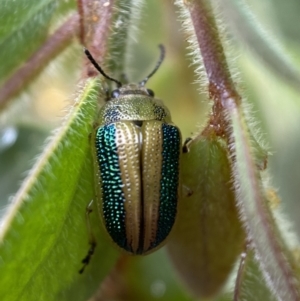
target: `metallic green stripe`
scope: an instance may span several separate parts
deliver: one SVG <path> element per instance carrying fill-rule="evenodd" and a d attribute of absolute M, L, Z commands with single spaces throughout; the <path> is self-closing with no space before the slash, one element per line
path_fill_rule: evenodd
<path fill-rule="evenodd" d="M 122 248 L 126 249 L 127 244 L 126 240 L 125 223 L 124 194 L 122 190 L 122 182 L 116 143 L 116 127 L 114 123 L 98 128 L 95 139 L 96 153 L 101 178 L 100 185 L 101 183 L 102 199 L 102 210 L 103 212 L 105 225 L 108 232 L 114 241 Z"/>
<path fill-rule="evenodd" d="M 154 247 L 160 244 L 169 234 L 172 228 L 176 218 L 178 197 L 179 175 L 180 159 L 181 137 L 179 130 L 175 126 L 167 124 L 163 124 L 162 127 L 163 136 L 162 169 L 161 178 L 160 201 L 159 211 L 158 228 L 155 244 L 152 246 Z"/>

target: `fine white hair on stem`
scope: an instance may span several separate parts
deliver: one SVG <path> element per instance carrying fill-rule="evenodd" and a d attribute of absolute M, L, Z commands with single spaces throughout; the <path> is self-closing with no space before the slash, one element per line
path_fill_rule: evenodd
<path fill-rule="evenodd" d="M 190 15 L 189 11 L 184 5 L 182 0 L 176 0 L 174 5 L 177 5 L 179 9 L 179 20 L 182 25 L 182 27 L 186 34 L 186 38 L 189 45 L 188 47 L 189 55 L 191 61 L 191 65 L 195 67 L 195 73 L 197 77 L 196 82 L 201 86 L 200 92 L 203 93 L 203 87 L 207 87 L 208 81 L 205 71 L 202 58 L 197 39 L 195 34 L 194 29 Z"/>

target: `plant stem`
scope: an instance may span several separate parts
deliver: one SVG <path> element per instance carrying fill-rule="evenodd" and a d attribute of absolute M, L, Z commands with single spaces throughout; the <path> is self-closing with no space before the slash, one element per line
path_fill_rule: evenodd
<path fill-rule="evenodd" d="M 102 65 L 108 60 L 105 60 L 107 56 L 108 42 L 111 34 L 111 30 L 113 19 L 113 13 L 114 1 L 101 0 L 97 1 L 85 0 L 77 0 L 78 9 L 80 16 L 80 31 L 79 35 L 81 44 L 89 50 L 97 61 Z M 93 77 L 99 75 L 98 71 L 92 66 L 89 60 L 85 59 L 85 62 L 83 72 L 83 76 Z"/>
<path fill-rule="evenodd" d="M 212 13 L 212 9 L 209 1 L 191 1 L 184 1 L 189 11 L 202 58 L 209 84 L 208 90 L 210 99 L 214 101 L 212 111 L 208 125 L 202 134 L 207 136 L 212 129 L 220 137 L 225 137 L 225 130 L 228 126 L 227 121 L 224 115 L 224 108 L 229 102 L 234 101 L 238 105 L 241 103 L 241 98 L 236 89 L 230 73 L 223 47 L 215 19 Z"/>
<path fill-rule="evenodd" d="M 23 66 L 14 73 L 3 85 L 0 89 L 0 112 L 6 106 L 11 98 L 15 96 L 37 76 L 44 70 L 45 66 L 66 48 L 72 40 L 78 29 L 78 14 L 74 14 L 56 30 L 45 43 L 45 44 L 34 53 Z"/>
<path fill-rule="evenodd" d="M 184 3 L 190 14 L 194 31 L 203 60 L 209 83 L 209 95 L 213 102 L 212 114 L 208 125 L 203 134 L 212 130 L 227 139 L 229 154 L 232 162 L 233 174 L 235 185 L 237 201 L 245 228 L 248 234 L 248 238 L 253 244 L 261 268 L 266 278 L 270 288 L 278 300 L 299 300 L 299 284 L 292 269 L 293 260 L 283 241 L 271 212 L 268 206 L 258 170 L 254 160 L 249 137 L 249 131 L 241 105 L 241 97 L 237 91 L 231 76 L 217 26 L 209 0 L 185 0 Z"/>

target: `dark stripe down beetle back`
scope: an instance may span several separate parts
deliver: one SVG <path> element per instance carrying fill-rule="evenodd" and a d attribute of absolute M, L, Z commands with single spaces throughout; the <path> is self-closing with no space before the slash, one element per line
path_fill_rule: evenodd
<path fill-rule="evenodd" d="M 92 145 L 94 161 L 97 202 L 104 225 L 111 239 L 122 249 L 132 254 L 147 254 L 160 246 L 170 233 L 175 221 L 179 196 L 181 144 L 181 134 L 178 128 L 172 123 L 169 111 L 154 95 L 153 91 L 145 88 L 146 81 L 159 69 L 164 57 L 164 47 L 160 45 L 161 55 L 156 67 L 144 80 L 137 84 L 124 84 L 106 75 L 86 49 L 85 53 L 98 71 L 104 76 L 117 84 L 117 89 L 111 92 L 111 96 L 99 112 L 98 125 L 92 137 Z"/>

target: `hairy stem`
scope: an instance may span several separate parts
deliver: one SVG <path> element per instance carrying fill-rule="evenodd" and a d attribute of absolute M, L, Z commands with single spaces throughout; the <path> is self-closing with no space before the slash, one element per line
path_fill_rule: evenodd
<path fill-rule="evenodd" d="M 66 48 L 70 43 L 75 34 L 78 29 L 78 14 L 74 14 L 54 32 L 41 48 L 36 51 L 27 62 L 10 77 L 3 85 L 0 89 L 0 110 L 2 110 L 7 104 L 11 98 L 15 96 L 37 76 L 38 76 L 48 63 L 52 60 Z"/>
<path fill-rule="evenodd" d="M 260 175 L 257 169 L 251 148 L 251 143 L 249 137 L 249 130 L 244 117 L 244 113 L 241 106 L 241 97 L 238 93 L 231 76 L 212 9 L 208 0 L 186 0 L 184 3 L 191 17 L 194 33 L 196 37 L 209 83 L 209 94 L 214 103 L 213 111 L 208 128 L 212 125 L 217 133 L 226 137 L 229 144 L 229 152 L 232 162 L 233 174 L 236 190 L 236 195 L 242 219 L 248 234 L 248 239 L 253 243 L 257 257 L 270 288 L 278 300 L 299 300 L 299 287 L 292 268 L 293 263 L 292 257 L 286 248 L 273 217 L 268 207 L 261 182 Z"/>
<path fill-rule="evenodd" d="M 85 0 L 77 0 L 79 15 L 80 13 L 80 31 L 79 35 L 81 43 L 91 52 L 93 56 L 99 63 L 103 64 L 104 63 L 108 53 L 108 46 L 109 38 L 111 34 L 111 30 L 113 22 L 113 13 L 114 1 L 101 0 L 97 1 Z M 83 76 L 93 77 L 99 75 L 98 71 L 95 69 L 86 58 L 83 71 Z"/>

